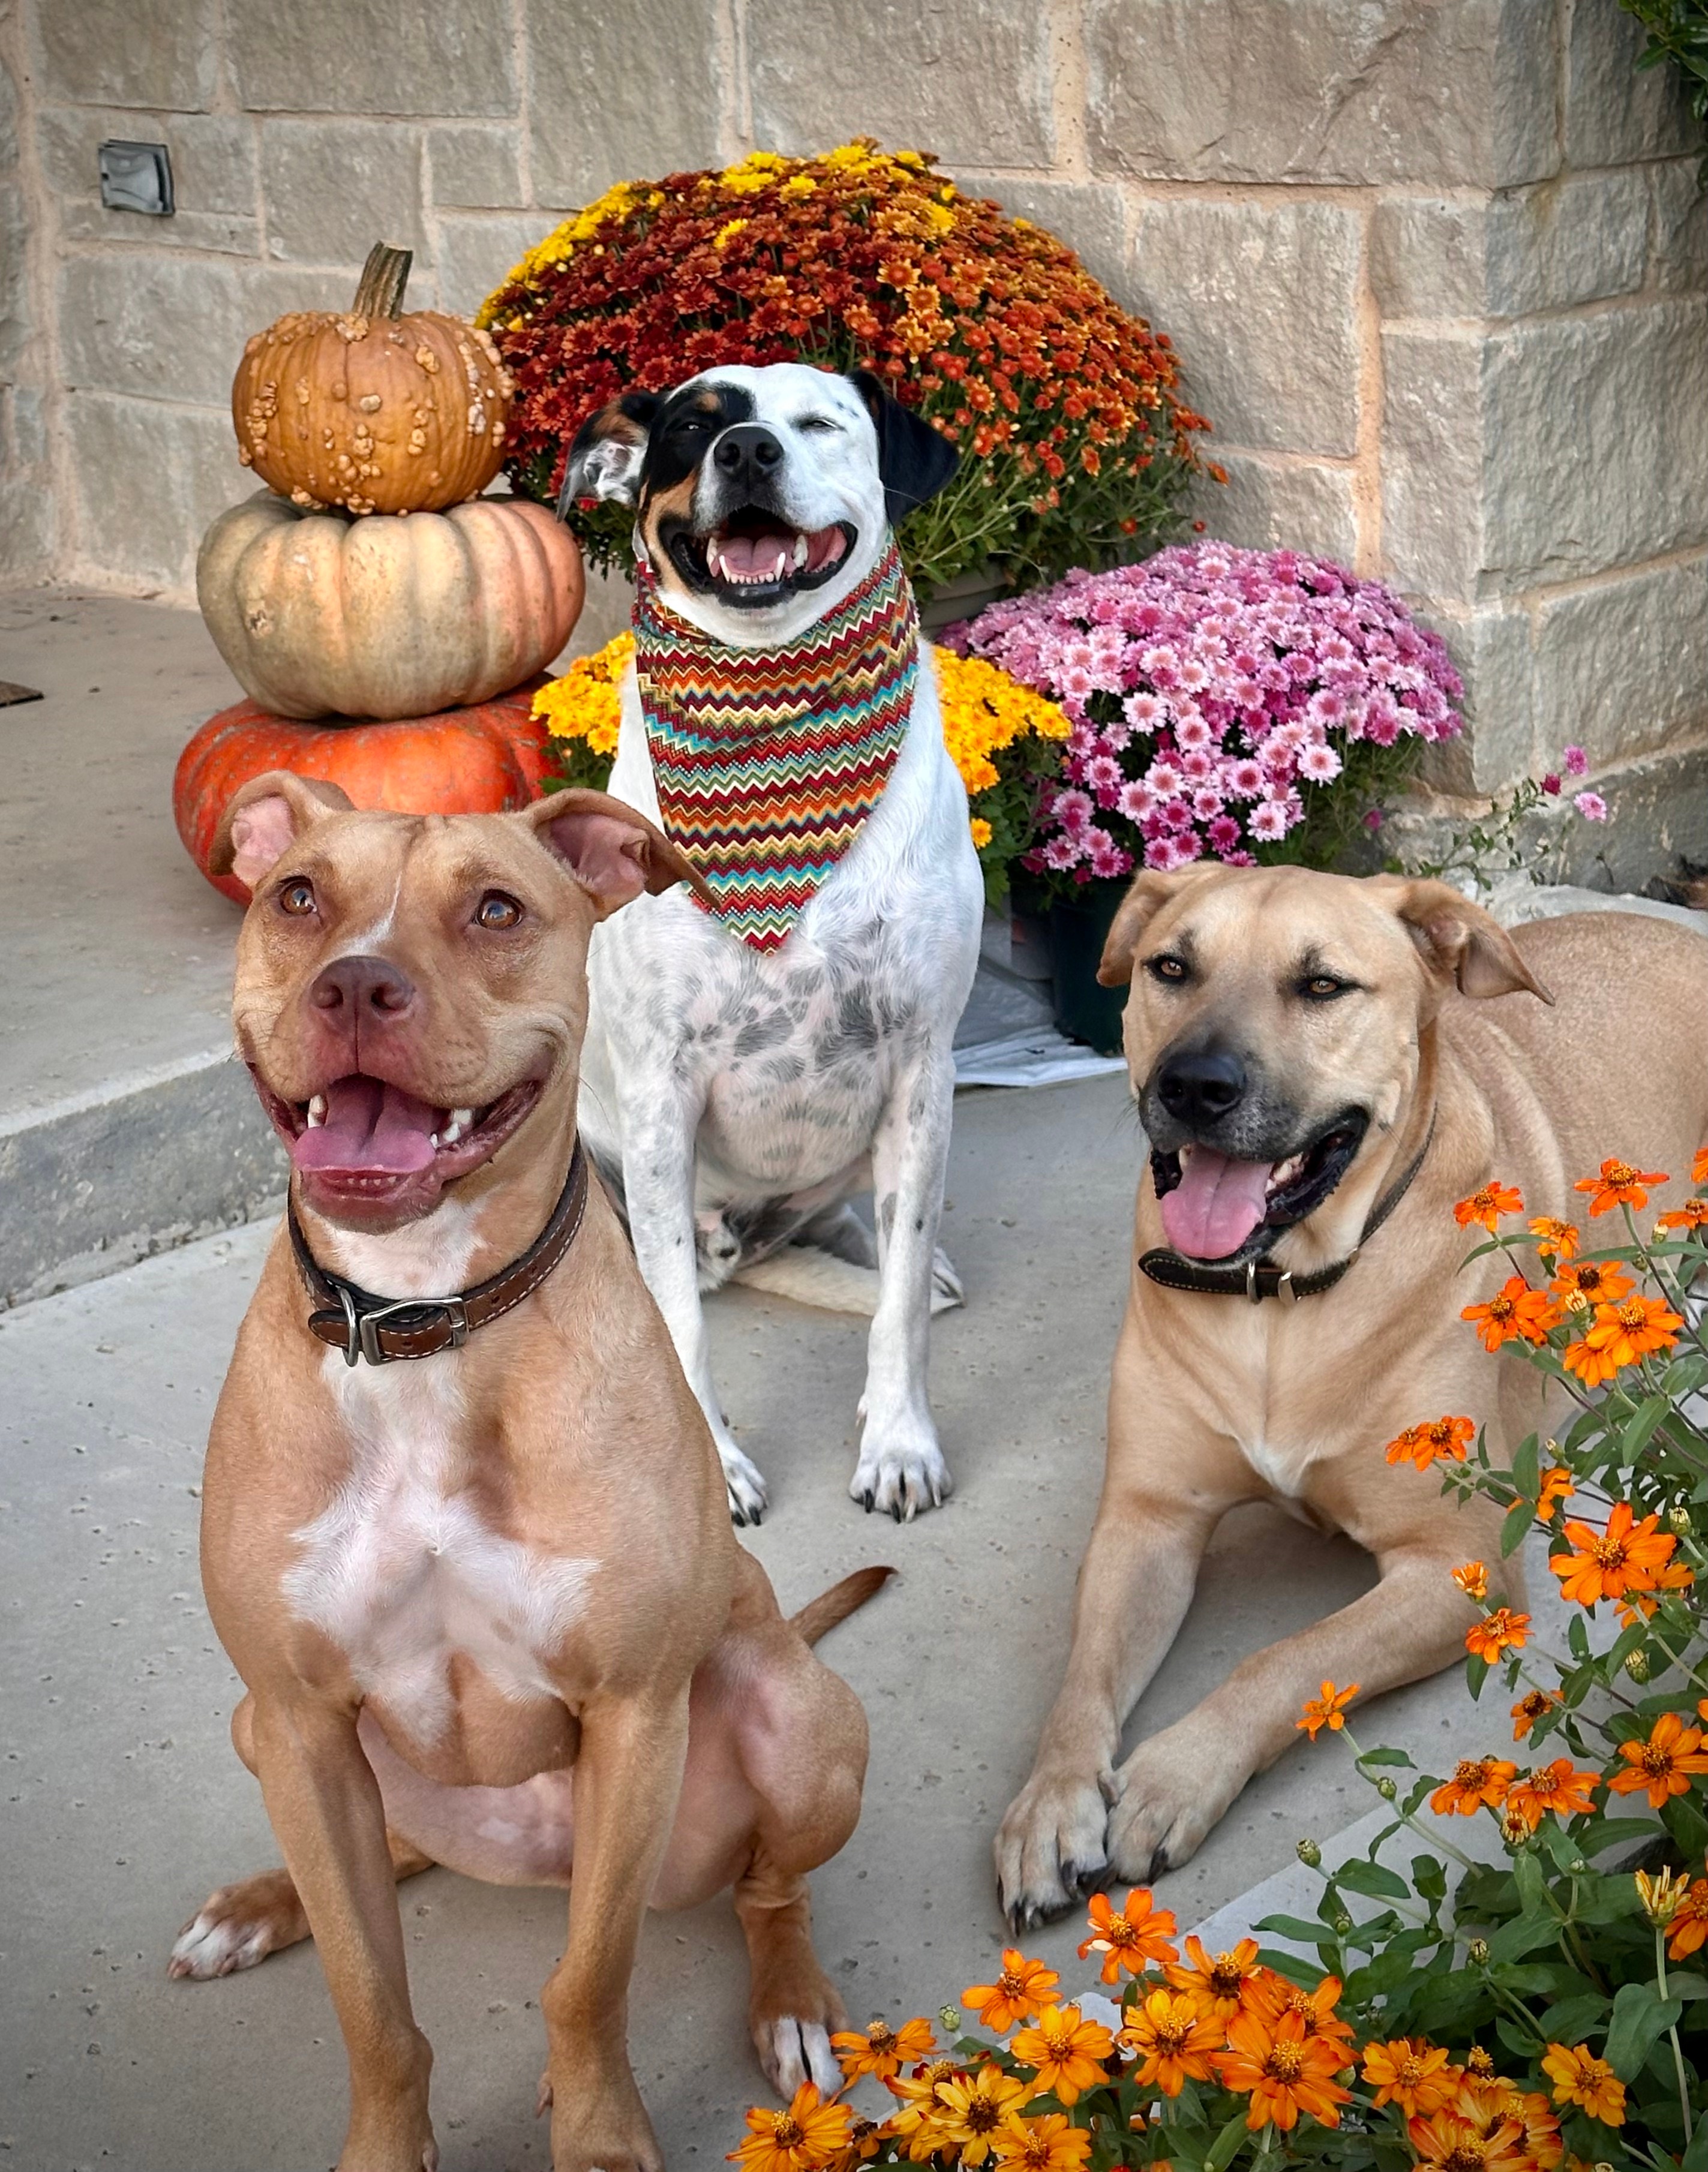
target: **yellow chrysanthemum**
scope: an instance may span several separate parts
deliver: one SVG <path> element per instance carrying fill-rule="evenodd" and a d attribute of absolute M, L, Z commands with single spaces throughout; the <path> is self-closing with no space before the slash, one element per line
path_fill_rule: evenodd
<path fill-rule="evenodd" d="M 563 675 L 540 688 L 533 696 L 532 714 L 545 719 L 553 739 L 580 739 L 596 755 L 612 757 L 616 754 L 620 722 L 620 682 L 634 653 L 633 635 L 624 632 L 591 655 L 574 659 Z"/>

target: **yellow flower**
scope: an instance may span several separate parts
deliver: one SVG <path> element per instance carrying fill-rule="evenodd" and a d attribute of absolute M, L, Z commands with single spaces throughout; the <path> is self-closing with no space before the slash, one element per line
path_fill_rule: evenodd
<path fill-rule="evenodd" d="M 934 657 L 946 745 L 970 795 L 999 782 L 999 773 L 990 757 L 1030 732 L 1044 740 L 1064 741 L 1070 734 L 1071 723 L 1059 707 L 979 658 L 962 658 L 951 651 L 939 648 Z"/>
<path fill-rule="evenodd" d="M 742 2172 L 812 2172 L 827 2165 L 848 2140 L 853 2115 L 844 2105 L 822 2103 L 818 2089 L 810 2082 L 800 2085 L 786 2111 L 756 2106 L 746 2116 L 750 2137 L 727 2158 L 742 2167 Z"/>
<path fill-rule="evenodd" d="M 847 2081 L 852 2082 L 869 2074 L 881 2078 L 898 2073 L 901 2067 L 929 2057 L 935 2049 L 935 2035 L 929 2022 L 922 2018 L 913 2019 L 896 2030 L 881 2018 L 874 2019 L 864 2032 L 839 2032 L 830 2039 Z"/>
<path fill-rule="evenodd" d="M 1071 2105 L 1081 2094 L 1105 2078 L 1105 2063 L 1113 2053 L 1114 2041 L 1109 2029 L 1099 2023 L 1082 2019 L 1078 2005 L 1051 2006 L 1040 2015 L 1035 2025 L 1016 2032 L 1009 2046 L 1016 2059 L 1035 2070 L 1037 2093 L 1050 2092 L 1064 2105 Z"/>
<path fill-rule="evenodd" d="M 1046 2114 L 1030 2119 L 1011 2113 L 1001 2133 L 994 2139 L 994 2161 L 1006 2172 L 1084 2172 L 1093 2139 L 1088 2132 L 1071 2126 L 1063 2114 Z"/>
<path fill-rule="evenodd" d="M 1120 2042 L 1140 2059 L 1135 2078 L 1142 2084 L 1155 2084 L 1166 2097 L 1177 2097 L 1186 2080 L 1204 2081 L 1212 2078 L 1215 2055 L 1225 2046 L 1226 2019 L 1208 2011 L 1191 1992 L 1161 1989 L 1150 1991 L 1136 2008 L 1129 2009 L 1128 2022 L 1120 2033 Z M 1233 2000 L 1233 2012 L 1240 2010 L 1237 1998 Z"/>
<path fill-rule="evenodd" d="M 1553 2094 L 1556 2103 L 1578 2105 L 1593 2118 L 1614 2127 L 1623 2124 L 1624 2117 L 1624 2089 L 1605 2061 L 1592 2055 L 1584 2047 L 1571 2048 L 1552 2043 L 1540 2064 L 1554 2084 Z"/>
<path fill-rule="evenodd" d="M 990 842 L 994 833 L 991 822 L 981 817 L 974 816 L 970 819 L 970 829 L 973 840 L 976 848 L 982 849 Z"/>
<path fill-rule="evenodd" d="M 939 2146 L 950 2142 L 959 2147 L 959 2165 L 976 2168 L 987 2163 L 1006 2123 L 1031 2094 L 1026 2085 L 993 2064 L 983 2067 L 975 2077 L 962 2077 L 940 2083 L 936 2092 L 939 2108 L 935 2116 L 931 2142 Z"/>
<path fill-rule="evenodd" d="M 714 249 L 721 250 L 727 247 L 731 239 L 752 223 L 747 218 L 737 218 L 729 221 L 714 235 L 712 245 Z"/>
<path fill-rule="evenodd" d="M 591 655 L 574 659 L 563 675 L 537 690 L 532 700 L 531 714 L 544 718 L 553 739 L 582 739 L 593 755 L 614 758 L 617 745 L 621 712 L 620 682 L 634 653 L 633 635 L 624 632 Z"/>

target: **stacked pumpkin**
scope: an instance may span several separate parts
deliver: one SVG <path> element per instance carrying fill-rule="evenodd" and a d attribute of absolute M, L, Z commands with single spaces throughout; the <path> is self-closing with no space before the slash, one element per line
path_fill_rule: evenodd
<path fill-rule="evenodd" d="M 218 820 L 233 793 L 251 777 L 277 766 L 340 784 L 357 806 L 423 813 L 497 811 L 536 798 L 549 766 L 545 725 L 531 715 L 531 694 L 578 619 L 585 586 L 578 545 L 547 510 L 530 500 L 479 496 L 502 464 L 510 382 L 488 334 L 450 315 L 402 309 L 412 254 L 379 245 L 370 254 L 351 311 L 289 315 L 249 341 L 232 389 L 240 460 L 271 487 L 220 515 L 202 542 L 197 574 L 200 607 L 222 656 L 251 698 L 213 717 L 186 745 L 175 776 L 174 807 L 180 838 L 205 875 Z M 241 903 L 248 894 L 232 877 L 208 878 Z"/>

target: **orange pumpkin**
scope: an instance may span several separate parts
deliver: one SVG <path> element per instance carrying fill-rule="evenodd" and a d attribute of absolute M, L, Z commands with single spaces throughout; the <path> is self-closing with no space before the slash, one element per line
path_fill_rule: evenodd
<path fill-rule="evenodd" d="M 241 462 L 304 511 L 340 505 L 353 514 L 437 510 L 477 495 L 495 475 L 502 460 L 511 391 L 510 379 L 488 335 L 461 319 L 436 311 L 401 312 L 412 253 L 380 244 L 370 252 L 351 312 L 293 312 L 249 340 L 233 383 L 232 407 Z"/>
<path fill-rule="evenodd" d="M 253 777 L 277 768 L 337 783 L 358 807 L 424 814 L 507 811 L 539 798 L 550 766 L 547 725 L 531 713 L 537 679 L 495 700 L 420 718 L 368 724 L 308 723 L 277 718 L 247 699 L 214 715 L 191 738 L 177 763 L 173 788 L 174 814 L 180 839 L 200 871 L 224 895 L 245 906 L 250 894 L 233 876 L 213 877 L 207 863 L 220 817 L 234 791 Z"/>

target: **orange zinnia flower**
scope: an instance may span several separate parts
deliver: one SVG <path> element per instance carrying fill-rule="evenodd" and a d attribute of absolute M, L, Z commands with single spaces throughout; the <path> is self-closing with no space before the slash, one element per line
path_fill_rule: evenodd
<path fill-rule="evenodd" d="M 825 2165 L 848 2142 L 853 2115 L 845 2105 L 823 2103 L 816 2084 L 803 2083 L 786 2110 L 754 2106 L 746 2116 L 751 2136 L 726 2160 L 741 2164 L 744 2172 L 814 2172 Z"/>
<path fill-rule="evenodd" d="M 1460 1318 L 1474 1324 L 1485 1349 L 1495 1354 L 1510 1340 L 1521 1339 L 1536 1346 L 1546 1341 L 1549 1329 L 1560 1323 L 1560 1314 L 1546 1292 L 1531 1287 L 1522 1274 L 1508 1277 L 1500 1293 L 1485 1303 L 1463 1308 Z"/>
<path fill-rule="evenodd" d="M 1565 1466 L 1554 1465 L 1543 1472 L 1536 1507 L 1537 1517 L 1543 1521 L 1551 1520 L 1554 1506 L 1570 1498 L 1574 1489 L 1573 1475 Z"/>
<path fill-rule="evenodd" d="M 1447 2051 L 1422 2040 L 1403 2038 L 1383 2043 L 1371 2042 L 1365 2046 L 1363 2073 L 1366 2082 L 1377 2090 L 1373 2104 L 1378 2110 L 1393 2103 L 1408 2116 L 1434 2113 L 1451 2102 L 1459 2086 L 1459 2068 L 1450 2065 Z"/>
<path fill-rule="evenodd" d="M 983 2165 L 993 2153 L 999 2136 L 1029 2095 L 1026 2085 L 992 2063 L 982 2067 L 976 2076 L 960 2076 L 939 2083 L 936 2094 L 938 2109 L 927 2132 L 935 2146 L 953 2145 L 958 2149 L 957 2164 L 974 2168 Z"/>
<path fill-rule="evenodd" d="M 1016 2033 L 1009 2047 L 1016 2059 L 1033 2070 L 1037 2077 L 1035 2093 L 1052 2093 L 1064 2106 L 1074 2104 L 1080 2094 L 1105 2078 L 1105 2064 L 1114 2051 L 1114 2039 L 1103 2024 L 1082 2019 L 1079 2006 L 1072 2005 L 1048 2007 L 1034 2024 Z"/>
<path fill-rule="evenodd" d="M 1271 2026 L 1256 2012 L 1245 2011 L 1229 2023 L 1226 2049 L 1216 2056 L 1215 2065 L 1225 2088 L 1252 2097 L 1246 2121 L 1253 2132 L 1271 2123 L 1285 2132 L 1292 2130 L 1301 2112 L 1331 2127 L 1339 2124 L 1340 2105 L 1350 2100 L 1350 2094 L 1334 2078 L 1351 2064 L 1337 2042 L 1323 2035 L 1307 2036 L 1298 2013 L 1285 2013 Z"/>
<path fill-rule="evenodd" d="M 1011 2112 L 1001 2133 L 993 2139 L 995 2162 L 1006 2172 L 1081 2172 L 1087 2162 L 1093 2141 L 1090 2132 L 1071 2126 L 1062 2113 L 1044 2114 L 1030 2119 Z"/>
<path fill-rule="evenodd" d="M 1322 1683 L 1320 1698 L 1308 1700 L 1303 1708 L 1303 1716 L 1296 1721 L 1296 1729 L 1307 1732 L 1313 1743 L 1324 1724 L 1333 1732 L 1344 1729 L 1344 1711 L 1358 1693 L 1360 1685 L 1355 1683 L 1339 1690 L 1327 1679 Z"/>
<path fill-rule="evenodd" d="M 1408 1427 L 1387 1445 L 1385 1460 L 1392 1465 L 1410 1460 L 1420 1471 L 1425 1471 L 1440 1458 L 1464 1461 L 1468 1445 L 1476 1432 L 1474 1422 L 1469 1417 L 1450 1416 Z"/>
<path fill-rule="evenodd" d="M 1206 2016 L 1225 2023 L 1245 2002 L 1247 1986 L 1261 1973 L 1257 1940 L 1242 1938 L 1233 1949 L 1210 1956 L 1196 1933 L 1185 1939 L 1186 1960 L 1167 1964 L 1164 1971 L 1168 1985 L 1193 1999 Z"/>
<path fill-rule="evenodd" d="M 1684 1321 L 1662 1300 L 1638 1293 L 1595 1307 L 1594 1324 L 1581 1339 L 1567 1346 L 1561 1362 L 1591 1387 L 1602 1384 L 1646 1354 L 1672 1348 Z"/>
<path fill-rule="evenodd" d="M 1651 1809 L 1661 1809 L 1670 1797 L 1689 1792 L 1691 1775 L 1708 1772 L 1708 1754 L 1703 1754 L 1703 1733 L 1699 1728 L 1686 1725 L 1674 1712 L 1661 1713 L 1646 1741 L 1624 1741 L 1619 1745 L 1619 1755 L 1627 1761 L 1627 1769 L 1613 1776 L 1607 1782 L 1612 1793 L 1628 1793 L 1646 1790 Z"/>
<path fill-rule="evenodd" d="M 882 2078 L 929 2056 L 935 2049 L 935 2034 L 929 2021 L 917 2017 L 894 2030 L 882 2019 L 874 2019 L 865 2032 L 839 2032 L 830 2038 L 846 2079 L 850 2082 L 869 2075 Z"/>
<path fill-rule="evenodd" d="M 981 2024 L 998 2035 L 1005 2035 L 1018 2021 L 1030 2019 L 1048 2004 L 1059 1981 L 1058 1973 L 1039 1960 L 1025 1959 L 1018 1949 L 1004 1949 L 1001 1968 L 994 1984 L 967 1987 L 962 1993 L 962 2004 L 976 2013 Z"/>
<path fill-rule="evenodd" d="M 1649 1621 L 1658 1609 L 1661 1594 L 1667 1590 L 1691 1589 L 1696 1581 L 1695 1572 L 1687 1562 L 1674 1561 L 1656 1574 L 1648 1588 L 1633 1590 L 1616 1604 L 1616 1613 L 1623 1626 L 1631 1627 L 1640 1620 Z"/>
<path fill-rule="evenodd" d="M 1658 1514 L 1650 1514 L 1635 1524 L 1628 1502 L 1613 1503 L 1605 1530 L 1599 1532 L 1586 1523 L 1568 1519 L 1563 1530 L 1572 1552 L 1549 1556 L 1549 1570 L 1560 1578 L 1563 1598 L 1589 1607 L 1604 1598 L 1620 1599 L 1630 1590 L 1653 1589 L 1657 1573 L 1668 1564 L 1678 1542 L 1673 1535 L 1658 1531 Z"/>
<path fill-rule="evenodd" d="M 1505 1815 L 1522 1826 L 1526 1832 L 1535 1832 L 1547 1811 L 1565 1817 L 1589 1813 L 1593 1810 L 1592 1789 L 1601 1782 L 1598 1772 L 1575 1769 L 1568 1758 L 1562 1757 L 1528 1773 L 1511 1785 L 1504 1804 Z"/>
<path fill-rule="evenodd" d="M 1489 1757 L 1474 1761 L 1463 1761 L 1457 1766 L 1453 1777 L 1436 1791 L 1431 1798 L 1431 1808 L 1438 1814 L 1454 1814 L 1468 1816 L 1484 1805 L 1499 1809 L 1518 1770 L 1515 1763 Z"/>
<path fill-rule="evenodd" d="M 1486 1616 L 1466 1632 L 1465 1642 L 1468 1653 L 1490 1664 L 1496 1664 L 1506 1649 L 1521 1650 L 1528 1639 L 1531 1616 L 1526 1613 L 1514 1613 L 1504 1606 Z"/>
<path fill-rule="evenodd" d="M 1682 1960 L 1700 1949 L 1708 1939 L 1708 1879 L 1696 1878 L 1678 1903 L 1670 1922 L 1668 1953 L 1673 1960 Z"/>
<path fill-rule="evenodd" d="M 1479 1605 L 1487 1598 L 1488 1585 L 1486 1566 L 1480 1561 L 1476 1561 L 1463 1565 L 1452 1572 L 1452 1579 L 1465 1595 Z"/>
<path fill-rule="evenodd" d="M 1640 1209 L 1648 1202 L 1646 1186 L 1665 1184 L 1670 1180 L 1666 1173 L 1642 1171 L 1630 1163 L 1610 1158 L 1603 1161 L 1599 1175 L 1578 1180 L 1573 1187 L 1577 1192 L 1592 1195 L 1589 1212 L 1592 1218 L 1622 1204 Z"/>
<path fill-rule="evenodd" d="M 1254 1976 L 1247 1995 L 1247 2009 L 1272 2025 L 1290 2013 L 1298 2019 L 1306 2038 L 1321 2036 L 1350 2044 L 1354 2035 L 1353 2028 L 1334 2011 L 1344 1988 L 1339 1978 L 1323 1977 L 1313 1990 L 1307 1991 L 1273 1970 L 1264 1970 Z"/>
<path fill-rule="evenodd" d="M 929 2062 L 912 2078 L 885 2077 L 883 2085 L 898 2101 L 898 2107 L 886 2123 L 892 2134 L 908 2142 L 911 2152 L 913 2143 L 922 2144 L 920 2155 L 913 2160 L 920 2162 L 941 2137 L 937 2126 L 946 2110 L 938 2093 L 943 2086 L 962 2077 L 964 2071 L 953 2058 L 941 2057 Z"/>
<path fill-rule="evenodd" d="M 1697 1185 L 1708 1184 L 1708 1145 L 1698 1149 L 1693 1159 L 1691 1172 L 1691 1180 Z"/>
<path fill-rule="evenodd" d="M 1622 2125 L 1624 2116 L 1624 2089 L 1608 2064 L 1581 2046 L 1572 2048 L 1552 2043 L 1540 2064 L 1554 2083 L 1553 2094 L 1556 2103 L 1578 2105 L 1592 2117 L 1609 2126 Z"/>
<path fill-rule="evenodd" d="M 1533 2172 L 1533 2161 L 1524 2146 L 1523 2129 L 1517 2121 L 1506 2121 L 1494 2137 L 1482 2134 L 1476 2125 L 1453 2110 L 1444 2110 L 1425 2117 L 1416 2116 L 1408 2121 L 1408 2136 L 1417 2155 L 1418 2172 Z"/>
<path fill-rule="evenodd" d="M 1568 1261 L 1559 1266 L 1549 1287 L 1562 1303 L 1580 1296 L 1592 1304 L 1616 1301 L 1630 1292 L 1633 1279 L 1619 1261 L 1589 1259 Z"/>
<path fill-rule="evenodd" d="M 1132 1976 L 1140 1976 L 1149 1963 L 1164 1964 L 1178 1959 L 1177 1949 L 1167 1942 L 1177 1933 L 1173 1911 L 1154 1908 L 1150 1888 L 1130 1890 L 1119 1911 L 1114 1909 L 1105 1894 L 1093 1895 L 1087 1913 L 1092 1935 L 1077 1949 L 1081 1960 L 1096 1952 L 1104 1955 L 1100 1978 L 1106 1984 L 1116 1983 L 1123 1971 Z"/>
<path fill-rule="evenodd" d="M 1563 1261 L 1570 1260 L 1576 1251 L 1580 1240 L 1580 1232 L 1577 1225 L 1557 1218 L 1544 1217 L 1531 1220 L 1528 1227 L 1536 1241 L 1536 1247 L 1539 1256 Z"/>
<path fill-rule="evenodd" d="M 1492 1180 L 1453 1206 L 1454 1219 L 1462 1228 L 1478 1223 L 1495 1234 L 1501 1216 L 1522 1211 L 1522 1196 L 1517 1190 Z"/>
<path fill-rule="evenodd" d="M 1214 2073 L 1214 2056 L 1226 2042 L 1226 2024 L 1190 1992 L 1159 1989 L 1149 1992 L 1119 2033 L 1119 2042 L 1140 2058 L 1135 2078 L 1141 2083 L 1157 2087 L 1166 2097 L 1177 2097 L 1186 2080 L 1207 2081 Z"/>
<path fill-rule="evenodd" d="M 1474 2160 L 1480 2165 L 1509 2161 L 1507 2153 L 1516 2148 L 1526 2172 L 1557 2164 L 1563 2153 L 1558 2139 L 1559 2123 L 1544 2094 L 1522 2092 L 1512 2083 L 1499 2078 L 1484 2078 L 1465 2074 L 1452 2108 L 1452 2114 L 1468 2126 L 1479 2141 L 1483 2153 Z"/>
<path fill-rule="evenodd" d="M 1695 1196 L 1685 1202 L 1680 1207 L 1662 1214 L 1658 1218 L 1657 1227 L 1660 1229 L 1680 1228 L 1695 1230 L 1708 1225 L 1708 1199 Z"/>
<path fill-rule="evenodd" d="M 1538 1689 L 1530 1691 L 1510 1709 L 1514 1723 L 1514 1741 L 1520 1741 L 1527 1739 L 1546 1712 L 1563 1702 L 1558 1693 Z"/>

